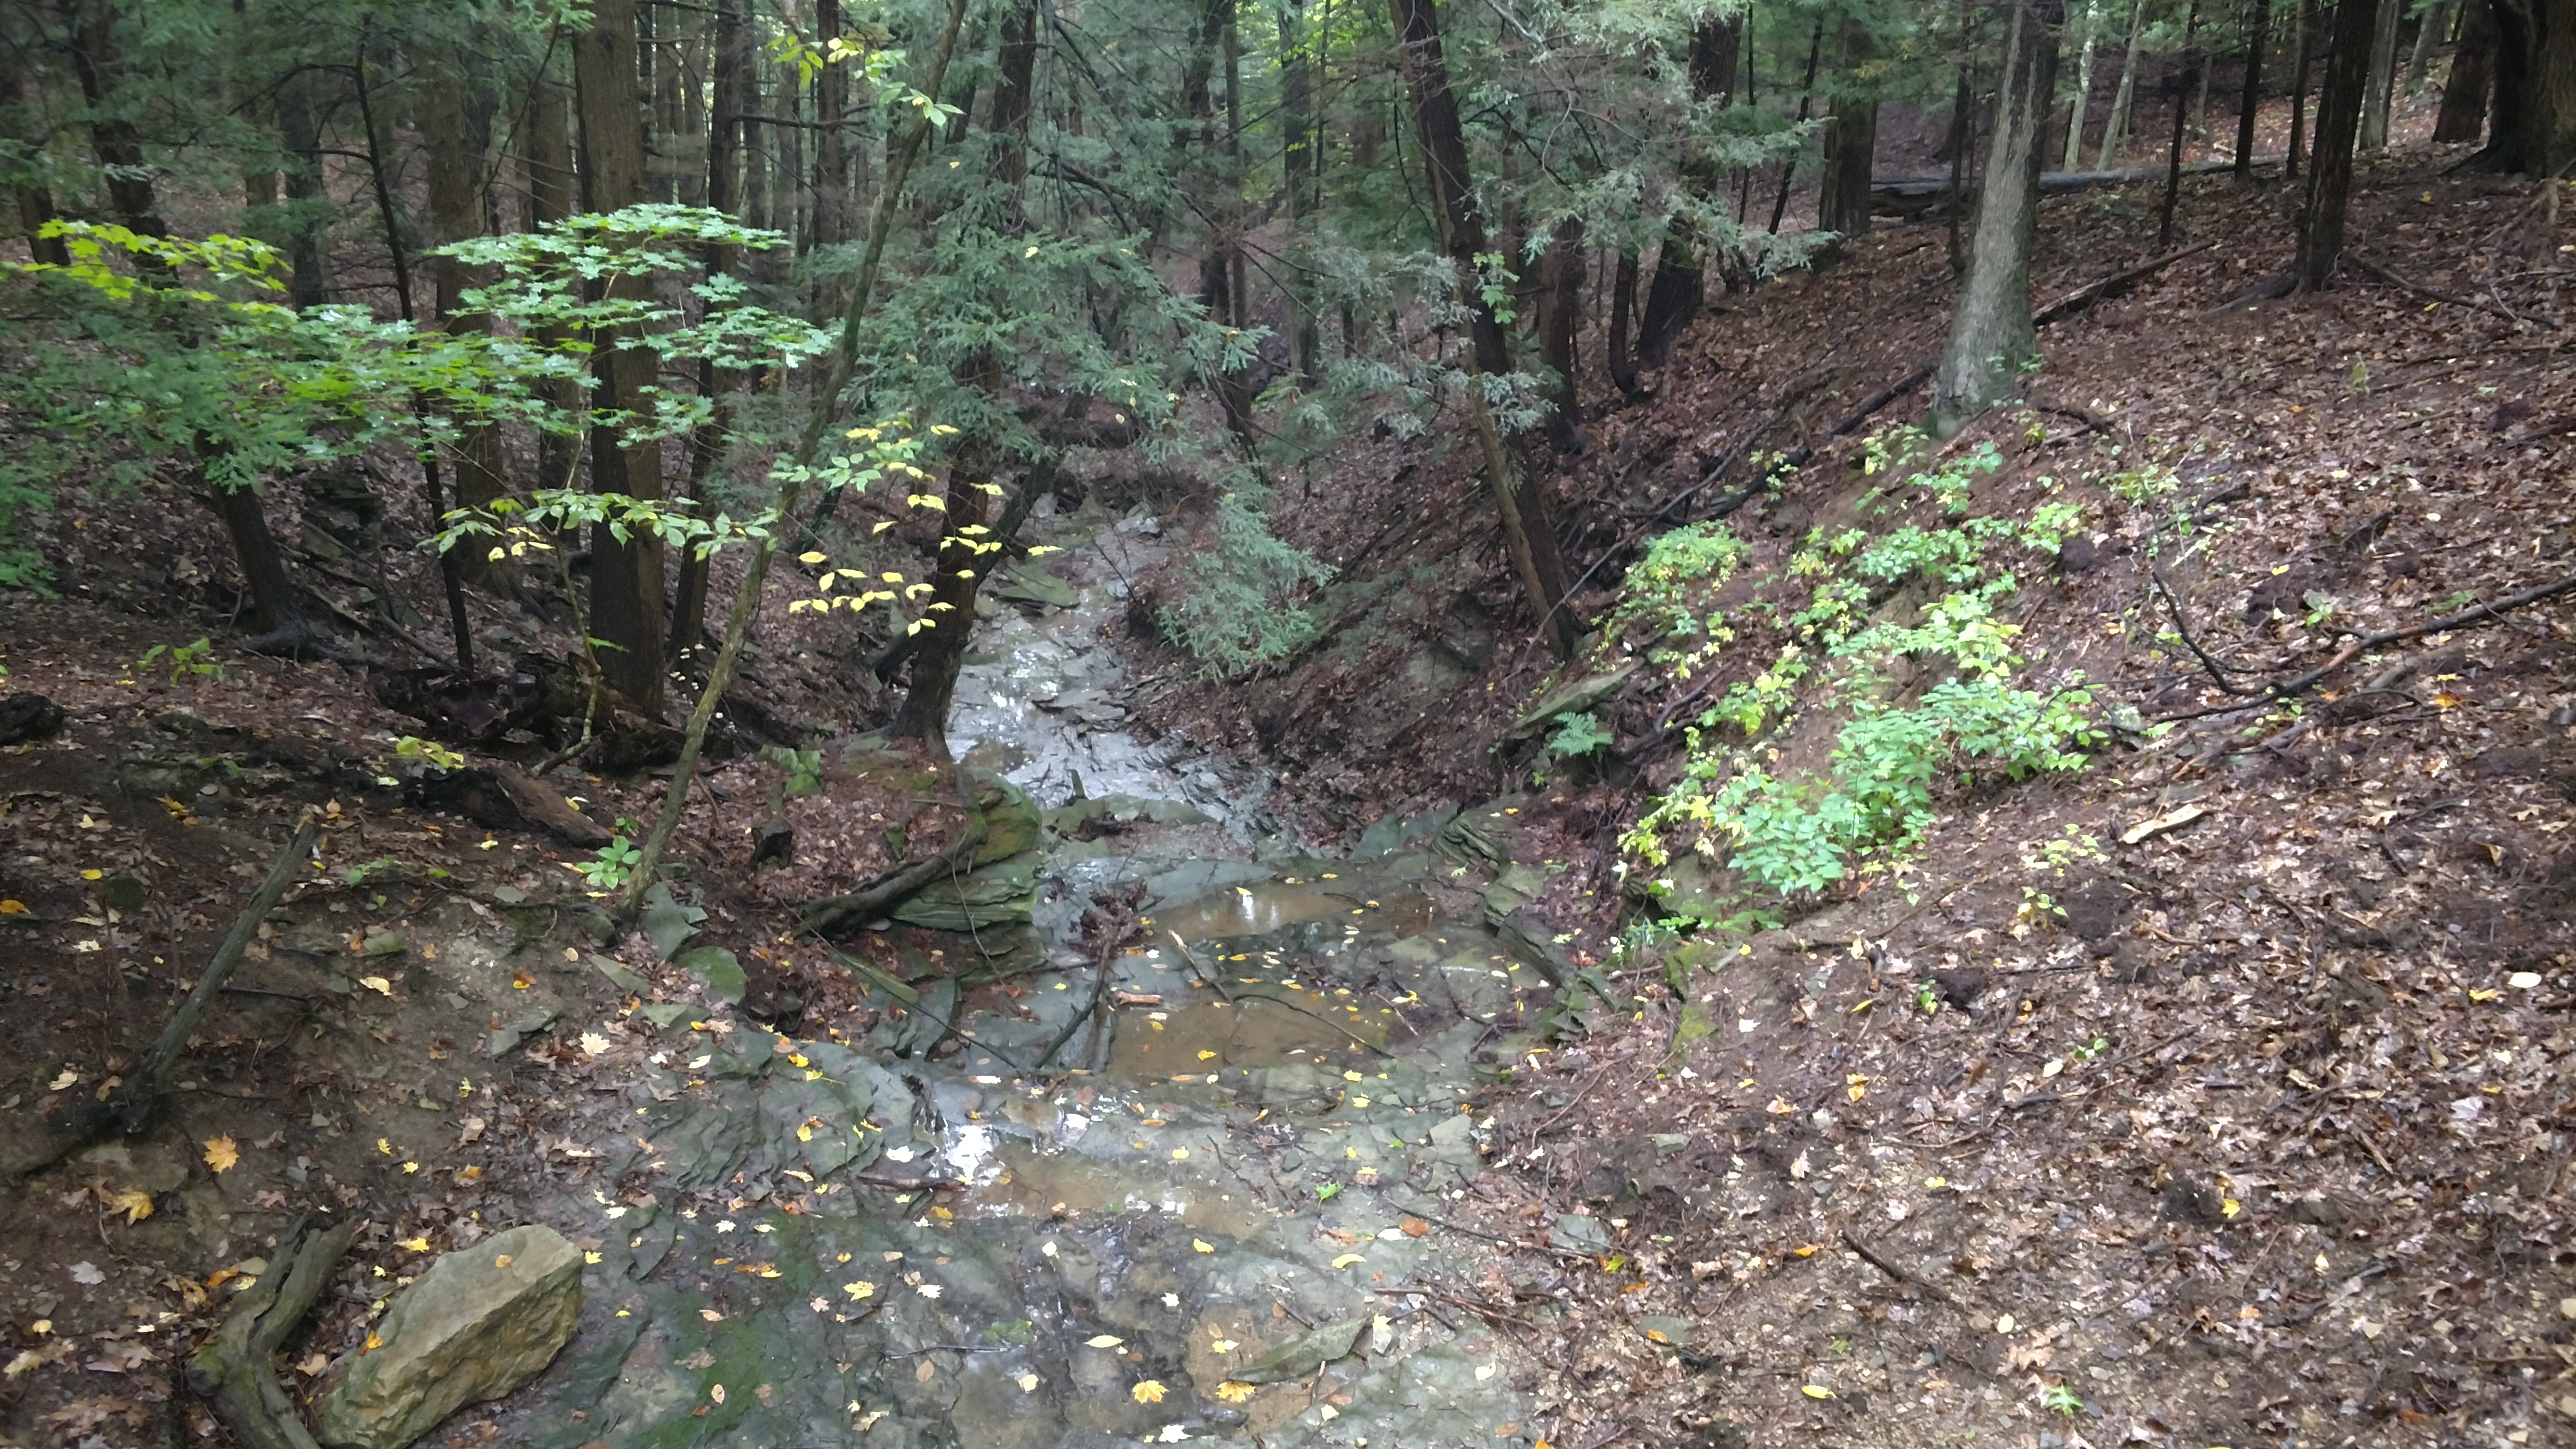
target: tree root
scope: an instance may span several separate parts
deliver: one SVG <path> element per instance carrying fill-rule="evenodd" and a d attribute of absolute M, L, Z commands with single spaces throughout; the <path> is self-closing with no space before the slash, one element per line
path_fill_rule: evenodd
<path fill-rule="evenodd" d="M 319 1449 L 293 1400 L 273 1371 L 270 1358 L 311 1308 L 358 1229 L 354 1220 L 308 1234 L 300 1216 L 280 1241 L 269 1271 L 244 1295 L 214 1337 L 188 1360 L 186 1375 L 190 1388 L 210 1401 L 218 1417 L 246 1449 Z"/>
<path fill-rule="evenodd" d="M 887 873 L 858 890 L 809 902 L 803 910 L 802 928 L 827 936 L 853 922 L 872 918 L 956 871 L 961 862 L 970 866 L 990 827 L 983 811 L 973 809 L 967 829 L 958 840 L 936 854 Z"/>

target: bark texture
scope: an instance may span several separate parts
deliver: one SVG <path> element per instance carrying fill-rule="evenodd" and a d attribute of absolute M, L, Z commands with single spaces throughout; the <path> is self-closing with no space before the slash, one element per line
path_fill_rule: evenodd
<path fill-rule="evenodd" d="M 2063 0 L 2018 0 L 2008 21 L 2005 54 L 1968 264 L 1936 375 L 1931 424 L 1945 438 L 2009 391 L 2016 374 L 2038 357 L 2029 278 L 2044 130 L 2051 109 Z"/>
<path fill-rule="evenodd" d="M 2331 276 L 2343 246 L 2348 199 L 2375 29 L 2381 4 L 2397 4 L 2401 0 L 2339 0 L 2325 81 L 2319 95 L 2314 148 L 2301 215 L 2294 280 L 2301 289 L 2321 289 Z"/>

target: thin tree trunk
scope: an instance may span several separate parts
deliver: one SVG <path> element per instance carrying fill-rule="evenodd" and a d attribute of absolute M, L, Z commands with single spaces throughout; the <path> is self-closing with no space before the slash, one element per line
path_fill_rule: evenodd
<path fill-rule="evenodd" d="M 708 123 L 706 205 L 730 216 L 739 209 L 739 153 L 741 86 L 750 62 L 748 30 L 742 19 L 742 0 L 714 0 L 713 57 Z M 709 582 L 709 558 L 694 548 L 681 553 L 668 648 L 673 664 L 694 652 L 704 634 Z M 707 498 L 708 481 L 723 458 L 724 418 L 732 376 L 709 361 L 701 365 L 700 387 L 719 412 L 691 434 L 689 498 L 702 502 Z M 709 246 L 704 265 L 710 279 L 730 274 L 736 262 L 736 249 L 722 244 Z"/>
<path fill-rule="evenodd" d="M 1551 443 L 1559 453 L 1573 453 L 1581 448 L 1581 413 L 1576 344 L 1579 331 L 1581 282 L 1584 272 L 1584 225 L 1578 217 L 1560 220 L 1541 259 L 1537 305 L 1536 327 L 1543 362 L 1549 372 L 1549 391 L 1553 407 L 1547 427 Z"/>
<path fill-rule="evenodd" d="M 2432 57 L 2446 39 L 2452 12 L 2452 0 L 2434 0 L 2421 18 L 2406 70 L 2406 87 L 2409 92 L 2419 91 L 2425 83 Z"/>
<path fill-rule="evenodd" d="M 1877 127 L 1877 99 L 1857 76 L 1875 55 L 1867 29 L 1857 19 L 1847 18 L 1842 32 L 1840 68 L 1843 73 L 1825 135 L 1818 224 L 1821 229 L 1856 237 L 1869 231 L 1871 194 Z"/>
<path fill-rule="evenodd" d="M 1961 11 L 1960 52 L 1955 63 L 1953 105 L 1945 146 L 1949 159 L 1944 208 L 1948 265 L 1954 277 L 1965 277 L 1967 260 L 1961 229 L 1967 156 L 1972 146 L 1974 114 L 1972 71 L 1974 63 L 1972 37 L 1973 13 L 1963 0 Z"/>
<path fill-rule="evenodd" d="M 1634 400 L 1642 396 L 1634 354 L 1631 348 L 1631 331 L 1640 271 L 1638 257 L 1634 248 L 1621 248 L 1616 260 L 1605 349 L 1605 370 L 1612 383 L 1625 397 Z"/>
<path fill-rule="evenodd" d="M 2012 12 L 1966 277 L 1955 305 L 1947 341 L 1937 369 L 1931 422 L 1936 433 L 1947 438 L 2009 391 L 2018 372 L 2038 357 L 2029 278 L 2045 126 L 2053 108 L 2055 67 L 2064 0 L 2018 0 Z"/>
<path fill-rule="evenodd" d="M 1485 230 L 1476 206 L 1463 129 L 1441 45 L 1434 0 L 1390 0 L 1404 74 L 1426 156 L 1425 171 L 1441 239 L 1457 275 L 1460 298 L 1470 312 L 1471 332 L 1466 398 L 1515 573 L 1543 632 L 1560 657 L 1570 656 L 1576 640 L 1573 622 L 1559 606 L 1567 591 L 1567 577 L 1544 490 L 1527 481 L 1492 418 L 1482 379 L 1507 375 L 1512 369 L 1508 341 L 1491 306 L 1481 295 L 1477 255 L 1485 250 Z"/>
<path fill-rule="evenodd" d="M 2298 178 L 2305 164 L 2307 128 L 2306 94 L 2313 55 L 2313 45 L 2318 29 L 2318 0 L 2292 0 L 2296 35 L 2293 83 L 2290 92 L 2291 109 L 2289 135 L 2284 167 L 2284 180 Z"/>
<path fill-rule="evenodd" d="M 418 57 L 418 97 L 420 121 L 427 157 L 427 196 L 431 229 L 441 247 L 481 235 L 484 212 L 479 197 L 484 159 L 470 132 L 462 81 L 450 56 L 427 50 Z M 456 499 L 461 506 L 482 507 L 505 495 L 498 436 L 490 425 L 464 424 L 451 453 L 456 463 Z M 461 336 L 489 331 L 488 317 L 465 309 L 462 293 L 483 283 L 480 269 L 443 255 L 431 259 L 436 315 L 449 334 Z"/>
<path fill-rule="evenodd" d="M 2433 140 L 2446 143 L 2477 142 L 2485 132 L 2495 52 L 2499 35 L 2491 0 L 2468 0 L 2461 18 L 2459 40 L 2447 73 Z"/>
<path fill-rule="evenodd" d="M 2559 179 L 2576 163 L 2576 0 L 2498 0 L 2493 11 L 2499 34 L 2494 61 L 2488 145 L 2467 164 L 2493 172 Z"/>
<path fill-rule="evenodd" d="M 1802 126 L 1810 115 L 1821 52 L 1824 22 L 1820 17 L 1815 23 L 1796 118 Z M 1778 233 L 1783 221 L 1794 178 L 1798 153 L 1793 153 L 1783 160 L 1778 189 L 1768 229 L 1774 236 Z"/>
<path fill-rule="evenodd" d="M 1320 199 L 1316 193 L 1322 172 L 1315 121 L 1313 73 L 1314 59 L 1309 52 L 1308 34 L 1294 5 L 1282 5 L 1277 16 L 1281 58 L 1281 109 L 1286 135 L 1282 154 L 1291 247 L 1301 252 L 1310 243 L 1311 217 Z M 1293 364 L 1300 378 L 1310 385 L 1321 380 L 1321 331 L 1314 282 L 1302 266 L 1289 268 L 1286 299 L 1292 316 L 1291 347 Z"/>
<path fill-rule="evenodd" d="M 2077 80 L 2060 167 L 2062 171 L 2072 172 L 2080 169 L 2082 140 L 2086 129 L 2098 41 L 2098 5 L 2088 5 L 2084 15 L 2085 35 L 2077 69 Z"/>
<path fill-rule="evenodd" d="M 193 481 L 207 494 L 233 545 L 251 601 L 255 637 L 244 646 L 254 652 L 281 653 L 297 658 L 310 651 L 315 635 L 301 610 L 296 590 L 267 519 L 258 492 L 250 487 L 228 487 L 211 481 L 202 458 Z"/>
<path fill-rule="evenodd" d="M 2372 43 L 2381 4 L 2397 5 L 2402 0 L 2339 0 L 2326 75 L 2319 97 L 2315 148 L 2301 215 L 2294 277 L 2302 290 L 2321 290 L 2330 278 L 2342 250 L 2355 147 L 2367 85 Z"/>
<path fill-rule="evenodd" d="M 576 180 L 566 93 L 555 79 L 541 70 L 531 81 L 527 104 L 526 138 L 520 152 L 526 187 L 525 216 L 530 231 L 566 218 L 573 213 Z M 578 437 L 541 429 L 536 436 L 539 487 L 554 489 L 571 488 L 582 445 Z M 572 417 L 582 408 L 581 389 L 569 382 L 557 382 L 547 388 L 552 407 L 559 416 Z M 560 343 L 560 334 L 547 328 L 537 333 L 539 345 L 551 349 Z"/>
<path fill-rule="evenodd" d="M 2137 76 L 2145 27 L 2144 0 L 2135 0 L 2120 77 L 2098 155 L 2096 169 L 2108 170 L 2126 147 L 2134 102 Z"/>
<path fill-rule="evenodd" d="M 921 740 L 934 754 L 949 754 L 944 727 L 953 707 L 956 683 L 972 640 L 977 594 L 994 556 L 977 552 L 975 533 L 988 522 L 995 447 L 990 439 L 968 438 L 954 457 L 943 492 L 945 534 L 937 557 L 931 603 L 945 607 L 924 611 L 925 633 L 911 661 L 910 686 L 887 732 L 894 737 Z M 1039 17 L 1036 0 L 1016 0 L 1003 15 L 996 63 L 991 132 L 1000 143 L 995 155 L 996 174 L 1011 184 L 998 225 L 1007 232 L 1022 229 L 1020 188 L 1027 174 L 1026 155 Z M 987 349 L 959 369 L 959 380 L 990 395 L 1001 408 L 1003 381 L 1000 359 Z"/>
<path fill-rule="evenodd" d="M 2159 228 L 2159 252 L 2171 246 L 2182 171 L 2182 158 L 2186 116 L 2183 97 L 2204 63 L 2194 46 L 2199 10 L 2199 0 L 2190 0 L 2183 54 L 2184 71 L 2178 79 L 2165 190 L 2161 206 Z"/>
<path fill-rule="evenodd" d="M 848 106 L 847 67 L 827 64 L 818 72 L 814 85 L 815 123 L 815 244 L 835 246 L 846 239 L 849 178 L 845 124 Z M 817 0 L 815 12 L 819 43 L 829 43 L 842 29 L 838 0 Z"/>
<path fill-rule="evenodd" d="M 1651 369 L 1664 367 L 1672 347 L 1705 303 L 1706 270 L 1699 244 L 1704 231 L 1698 218 L 1676 214 L 1667 224 L 1637 327 L 1636 362 Z M 1740 43 L 1741 18 L 1709 17 L 1695 29 L 1689 63 L 1693 102 L 1703 104 L 1724 98 L 1731 92 L 1734 55 Z M 1718 180 L 1694 154 L 1683 162 L 1683 185 L 1689 196 L 1714 206 Z"/>
<path fill-rule="evenodd" d="M 2401 0 L 2382 0 L 2370 47 L 2370 64 L 2359 123 L 2357 142 L 2360 152 L 2376 155 L 2386 151 L 2389 136 L 2390 114 L 2393 102 L 2399 28 L 2405 7 Z"/>
<path fill-rule="evenodd" d="M 580 120 L 586 210 L 606 214 L 644 201 L 643 98 L 640 92 L 635 0 L 594 0 L 591 26 L 575 35 L 573 48 Z M 663 711 L 666 647 L 664 556 L 659 536 L 634 532 L 622 543 L 604 526 L 596 526 L 591 541 L 590 628 L 605 645 L 600 654 L 601 675 L 640 715 L 657 719 Z M 652 502 L 664 497 L 659 441 L 625 444 L 614 426 L 595 427 L 590 441 L 594 490 Z M 595 338 L 596 407 L 608 410 L 644 410 L 657 367 L 649 349 L 620 347 L 614 332 Z M 606 282 L 607 296 L 646 296 L 647 282 L 631 275 Z"/>
<path fill-rule="evenodd" d="M 290 268 L 289 299 L 299 310 L 326 302 L 329 284 L 323 239 L 330 199 L 323 187 L 321 140 L 315 95 L 323 73 L 304 67 L 278 87 L 276 114 L 284 157 L 282 178 L 286 207 L 286 250 Z"/>
<path fill-rule="evenodd" d="M 2252 0 L 2253 11 L 2249 23 L 2232 173 L 2239 182 L 2251 182 L 2261 97 L 2262 64 L 2270 27 L 2270 0 Z"/>

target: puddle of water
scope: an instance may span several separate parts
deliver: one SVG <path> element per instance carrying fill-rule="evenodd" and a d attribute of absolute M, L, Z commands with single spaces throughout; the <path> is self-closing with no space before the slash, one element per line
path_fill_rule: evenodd
<path fill-rule="evenodd" d="M 1273 881 L 1233 889 L 1155 911 L 1155 930 L 1175 932 L 1192 942 L 1268 935 L 1289 927 L 1323 921 L 1336 921 L 1375 933 L 1399 938 L 1421 934 L 1435 924 L 1434 906 L 1427 894 L 1412 890 L 1372 896 L 1355 883 L 1342 889 L 1317 883 L 1290 884 Z"/>
<path fill-rule="evenodd" d="M 1277 997 L 1245 994 L 1231 1002 L 1205 1002 L 1167 1009 L 1129 1008 L 1119 1013 L 1119 1030 L 1113 1041 L 1109 1073 L 1114 1077 L 1159 1079 L 1208 1078 L 1226 1069 L 1282 1066 L 1302 1061 L 1318 1063 L 1367 1054 L 1357 1043 L 1384 1046 L 1389 1035 L 1385 1021 L 1354 1018 L 1346 1027 L 1322 996 L 1311 996 L 1290 1006 Z"/>

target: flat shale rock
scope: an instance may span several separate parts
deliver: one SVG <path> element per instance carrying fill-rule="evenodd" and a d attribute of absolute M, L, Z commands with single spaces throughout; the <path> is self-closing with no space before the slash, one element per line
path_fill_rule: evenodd
<path fill-rule="evenodd" d="M 376 1331 L 382 1346 L 355 1359 L 319 1402 L 320 1440 L 339 1449 L 404 1449 L 461 1407 L 505 1395 L 543 1370 L 571 1337 L 581 1315 L 583 1255 L 563 1236 L 542 1225 L 515 1227 L 441 1258 L 418 1281 L 398 1295 Z"/>

